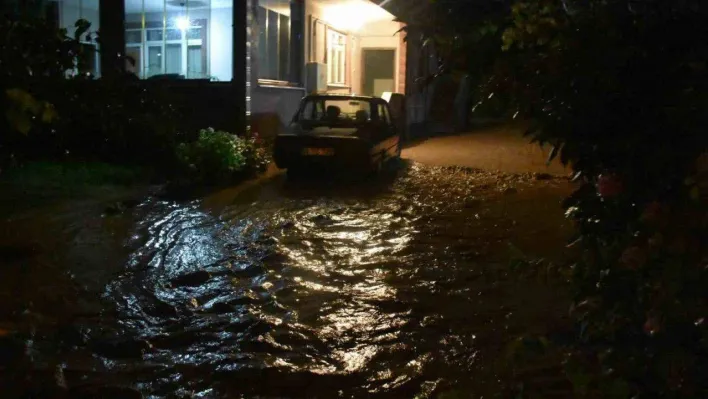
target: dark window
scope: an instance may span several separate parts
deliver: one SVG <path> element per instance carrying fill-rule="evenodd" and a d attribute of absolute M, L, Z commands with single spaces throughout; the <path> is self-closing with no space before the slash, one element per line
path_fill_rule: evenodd
<path fill-rule="evenodd" d="M 151 29 L 146 32 L 148 41 L 161 41 L 163 38 L 163 31 L 160 29 Z"/>
<path fill-rule="evenodd" d="M 267 42 L 266 46 L 267 50 L 266 68 L 264 70 L 266 78 L 278 80 L 285 80 L 279 73 L 278 69 L 279 47 L 279 36 L 278 32 L 280 28 L 279 23 L 279 14 L 269 10 L 268 12 L 266 29 L 267 35 Z"/>
<path fill-rule="evenodd" d="M 281 80 L 291 81 L 289 65 L 290 51 L 290 18 L 284 15 L 279 15 L 279 46 L 278 57 L 279 65 L 278 69 Z"/>
<path fill-rule="evenodd" d="M 292 57 L 300 51 L 302 34 L 298 33 L 302 30 L 300 26 L 293 26 L 292 12 L 299 12 L 301 6 L 296 3 L 291 4 L 289 0 L 259 0 L 261 5 L 257 8 L 258 38 L 257 48 L 258 78 L 261 79 L 294 82 L 299 81 L 299 69 L 294 64 Z M 299 16 L 296 23 L 303 24 Z"/>
<path fill-rule="evenodd" d="M 264 78 L 268 73 L 268 60 L 267 53 L 268 49 L 267 45 L 268 40 L 267 29 L 268 28 L 267 23 L 268 10 L 262 7 L 258 7 L 257 11 L 258 35 L 258 41 L 257 46 L 258 52 L 257 63 L 258 61 L 259 78 Z"/>
<path fill-rule="evenodd" d="M 386 124 L 391 124 L 391 119 L 389 114 L 388 109 L 385 105 L 386 104 L 379 104 L 378 108 L 378 112 L 380 120 Z"/>
<path fill-rule="evenodd" d="M 126 43 L 141 43 L 142 41 L 142 31 L 140 30 L 127 30 L 126 33 Z"/>

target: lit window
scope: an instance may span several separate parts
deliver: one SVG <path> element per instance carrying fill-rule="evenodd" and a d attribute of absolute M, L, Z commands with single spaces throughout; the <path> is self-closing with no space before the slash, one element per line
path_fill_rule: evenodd
<path fill-rule="evenodd" d="M 233 24 L 233 9 L 231 3 L 208 0 L 189 2 L 166 2 L 162 0 L 125 0 L 126 14 L 126 54 L 133 60 L 127 69 L 142 78 L 166 77 L 228 81 L 232 80 Z M 223 8 L 216 5 L 222 4 Z"/>
<path fill-rule="evenodd" d="M 57 22 L 59 27 L 65 29 L 68 36 L 73 37 L 76 31 L 75 23 L 81 19 L 87 20 L 91 25 L 87 33 L 94 33 L 100 30 L 99 9 L 99 0 L 51 0 L 46 3 L 47 15 L 53 22 Z M 99 66 L 99 61 L 98 44 L 95 39 L 95 34 L 92 34 L 89 41 L 86 35 L 81 36 L 82 53 L 78 56 L 78 67 L 73 73 L 89 74 L 96 77 L 100 75 Z"/>
<path fill-rule="evenodd" d="M 327 68 L 328 84 L 344 85 L 346 81 L 346 36 L 338 32 L 328 28 L 327 33 Z"/>

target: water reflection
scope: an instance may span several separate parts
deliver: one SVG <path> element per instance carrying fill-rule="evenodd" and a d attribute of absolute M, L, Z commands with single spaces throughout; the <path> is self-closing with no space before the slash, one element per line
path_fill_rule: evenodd
<path fill-rule="evenodd" d="M 277 396 L 282 397 L 359 397 L 363 396 L 424 397 L 471 379 L 482 394 L 500 390 L 492 365 L 504 342 L 498 336 L 515 329 L 513 313 L 537 293 L 532 286 L 517 287 L 503 272 L 508 256 L 505 249 L 513 227 L 513 200 L 501 194 L 505 183 L 492 174 L 413 166 L 394 179 L 371 184 L 290 183 L 280 181 L 237 195 L 231 203 L 208 211 L 202 206 L 210 200 L 181 203 L 151 199 L 136 208 L 132 217 L 136 222 L 126 242 L 130 255 L 123 270 L 106 286 L 103 296 L 106 317 L 86 332 L 88 344 L 76 352 L 90 351 L 99 362 L 90 367 L 120 376 L 158 397 L 173 393 L 195 393 L 197 397 Z M 520 178 L 519 187 L 531 182 Z"/>

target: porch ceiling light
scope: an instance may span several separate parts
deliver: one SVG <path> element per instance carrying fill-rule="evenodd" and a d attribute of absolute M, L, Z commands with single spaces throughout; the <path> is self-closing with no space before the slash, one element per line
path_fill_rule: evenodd
<path fill-rule="evenodd" d="M 336 2 L 326 4 L 323 9 L 323 19 L 330 23 L 334 28 L 351 31 L 356 31 L 360 29 L 368 23 L 385 20 L 392 21 L 394 16 L 382 8 L 366 0 L 341 0 Z"/>

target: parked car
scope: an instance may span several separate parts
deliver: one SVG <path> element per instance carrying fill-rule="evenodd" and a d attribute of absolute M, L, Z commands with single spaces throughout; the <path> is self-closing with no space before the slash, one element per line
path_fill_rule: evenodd
<path fill-rule="evenodd" d="M 304 97 L 289 127 L 289 131 L 276 137 L 274 147 L 274 161 L 279 168 L 288 169 L 289 172 L 315 168 L 340 169 L 356 172 L 379 172 L 389 160 L 400 158 L 401 146 L 400 135 L 396 124 L 391 115 L 389 104 L 381 98 L 345 95 L 316 94 Z"/>

